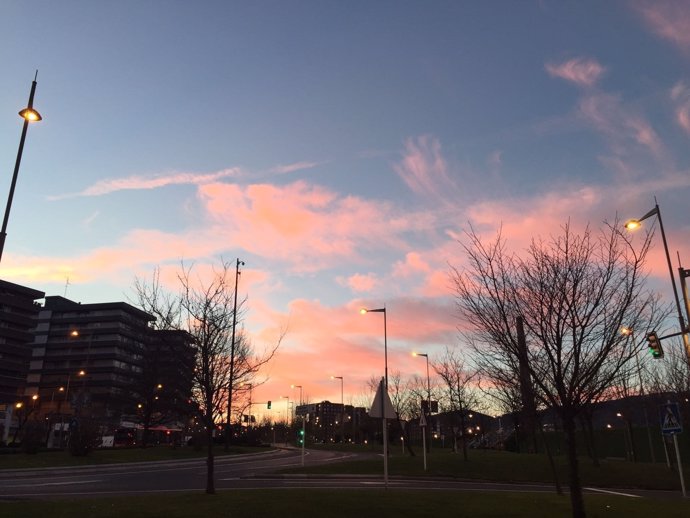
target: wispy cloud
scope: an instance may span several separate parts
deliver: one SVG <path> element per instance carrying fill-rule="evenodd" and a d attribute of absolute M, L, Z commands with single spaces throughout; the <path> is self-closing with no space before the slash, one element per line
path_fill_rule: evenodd
<path fill-rule="evenodd" d="M 300 161 L 292 164 L 280 165 L 273 167 L 269 169 L 269 173 L 278 174 L 285 174 L 307 169 L 310 169 L 321 165 L 321 162 Z"/>
<path fill-rule="evenodd" d="M 580 57 L 569 60 L 562 63 L 546 63 L 545 69 L 551 76 L 560 78 L 576 84 L 582 86 L 590 87 L 596 84 L 605 71 L 605 68 L 594 59 Z"/>
<path fill-rule="evenodd" d="M 437 201 L 452 199 L 457 188 L 449 175 L 447 163 L 441 152 L 441 145 L 437 138 L 429 135 L 406 139 L 402 160 L 392 167 L 414 193 L 431 198 Z"/>
<path fill-rule="evenodd" d="M 169 174 L 148 176 L 140 175 L 133 175 L 129 177 L 101 180 L 79 192 L 48 196 L 48 200 L 57 200 L 78 197 L 90 197 L 107 195 L 114 192 L 126 190 L 149 190 L 174 185 L 198 185 L 212 183 L 224 178 L 237 177 L 240 173 L 240 168 L 231 168 L 212 173 L 202 174 L 179 172 Z"/>
<path fill-rule="evenodd" d="M 580 115 L 597 130 L 608 138 L 613 150 L 616 155 L 630 155 L 630 145 L 640 146 L 661 159 L 665 154 L 665 146 L 651 125 L 642 115 L 627 108 L 621 101 L 619 96 L 601 93 L 596 93 L 582 98 L 579 105 Z"/>
<path fill-rule="evenodd" d="M 690 133 L 690 90 L 684 82 L 679 82 L 671 89 L 671 98 L 676 104 L 676 119 L 679 125 L 688 133 Z"/>
<path fill-rule="evenodd" d="M 690 50 L 690 10 L 687 2 L 679 0 L 655 0 L 638 2 L 634 5 L 652 31 L 663 38 L 670 41 L 683 50 Z"/>

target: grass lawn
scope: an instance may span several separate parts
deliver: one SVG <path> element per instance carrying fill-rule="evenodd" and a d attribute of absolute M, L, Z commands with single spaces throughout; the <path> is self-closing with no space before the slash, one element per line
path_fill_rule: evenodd
<path fill-rule="evenodd" d="M 144 448 L 127 448 L 101 449 L 93 451 L 86 457 L 74 457 L 66 451 L 56 451 L 42 452 L 32 455 L 21 453 L 0 455 L 0 469 L 38 468 L 56 466 L 69 466 L 122 463 L 197 458 L 206 456 L 206 450 L 196 450 L 192 447 L 186 446 L 173 449 L 169 446 L 157 446 Z M 215 446 L 214 454 L 219 455 L 246 453 L 255 453 L 269 450 L 263 447 L 231 446 L 229 452 L 225 453 L 224 446 Z"/>
<path fill-rule="evenodd" d="M 158 496 L 98 499 L 4 502 L 0 507 L 0 518 L 72 518 L 76 516 L 83 518 L 145 518 L 149 517 L 184 518 L 196 516 L 208 518 L 221 517 L 273 517 L 321 516 L 331 518 L 350 518 L 354 516 L 383 518 L 420 517 L 488 517 L 503 518 L 518 517 L 541 518 L 567 517 L 571 514 L 568 496 L 560 497 L 554 494 L 485 493 L 474 492 L 430 491 L 406 491 L 373 489 L 361 490 L 309 490 L 257 489 L 253 490 L 223 491 L 215 495 L 206 495 L 201 493 Z M 637 517 L 660 516 L 667 518 L 687 518 L 690 514 L 690 501 L 637 499 L 605 495 L 587 495 L 586 499 L 587 517 Z"/>
<path fill-rule="evenodd" d="M 546 455 L 518 454 L 504 451 L 484 450 L 470 450 L 468 462 L 464 462 L 462 454 L 454 454 L 446 450 L 433 450 L 427 458 L 428 471 L 424 472 L 422 452 L 418 452 L 417 456 L 402 455 L 400 451 L 391 453 L 389 460 L 389 476 L 434 476 L 502 481 L 529 482 L 533 481 L 549 483 L 553 483 L 553 477 Z M 618 460 L 612 461 L 602 461 L 599 467 L 594 466 L 588 458 L 580 458 L 580 472 L 583 485 L 610 487 L 632 487 L 644 489 L 655 489 L 680 490 L 680 480 L 677 472 L 668 469 L 664 463 L 635 463 Z M 382 474 L 383 464 L 381 456 L 368 460 L 326 464 L 312 467 L 288 469 L 285 473 L 356 474 Z M 567 486 L 567 466 L 565 456 L 555 457 L 561 485 Z M 685 473 L 686 487 L 690 482 L 690 471 L 686 465 Z"/>

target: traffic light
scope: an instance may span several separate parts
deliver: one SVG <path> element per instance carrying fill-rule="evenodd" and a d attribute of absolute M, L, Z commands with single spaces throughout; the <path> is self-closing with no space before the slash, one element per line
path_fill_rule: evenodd
<path fill-rule="evenodd" d="M 269 400 L 268 402 L 267 400 L 267 409 L 271 409 L 271 403 L 273 403 Z"/>
<path fill-rule="evenodd" d="M 660 339 L 658 337 L 656 332 L 652 330 L 647 336 L 648 346 L 649 350 L 652 355 L 654 359 L 660 359 L 664 357 L 664 354 Z"/>
<path fill-rule="evenodd" d="M 301 430 L 301 428 L 298 432 L 297 437 L 298 435 L 298 441 L 297 441 L 300 446 L 304 444 L 304 430 Z"/>

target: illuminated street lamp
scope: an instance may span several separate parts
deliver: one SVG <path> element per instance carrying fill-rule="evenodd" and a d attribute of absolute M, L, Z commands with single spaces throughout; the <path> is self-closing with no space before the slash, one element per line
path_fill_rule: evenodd
<path fill-rule="evenodd" d="M 385 305 L 383 308 L 373 309 L 361 308 L 359 313 L 363 315 L 370 312 L 378 312 L 383 313 L 384 325 L 384 374 L 386 390 L 388 389 L 388 375 L 387 352 L 387 331 L 386 314 L 386 310 Z"/>
<path fill-rule="evenodd" d="M 655 207 L 638 219 L 630 219 L 624 224 L 625 228 L 632 231 L 640 227 L 642 222 L 646 219 L 656 215 L 659 224 L 670 277 L 674 295 L 675 302 L 677 310 L 680 329 L 683 339 L 686 356 L 690 361 L 690 342 L 688 338 L 686 325 L 683 317 L 677 289 L 674 276 L 666 237 L 660 210 L 659 206 L 655 198 Z"/>
<path fill-rule="evenodd" d="M 32 84 L 27 108 L 21 110 L 19 114 L 24 120 L 20 141 L 7 202 L 2 225 L 0 232 L 0 260 L 1 260 L 4 247 L 9 216 L 13 199 L 15 189 L 23 151 L 28 125 L 31 122 L 36 122 L 42 120 L 41 115 L 33 107 L 33 102 L 36 86 L 37 71 Z"/>
<path fill-rule="evenodd" d="M 371 309 L 364 308 L 360 309 L 360 314 L 364 315 L 369 312 L 376 312 L 383 313 L 384 321 L 384 385 L 385 393 L 381 399 L 382 405 L 382 428 L 383 446 L 384 468 L 384 483 L 386 490 L 388 486 L 388 438 L 387 421 L 384 408 L 384 403 L 385 399 L 388 395 L 388 375 L 387 352 L 387 334 L 386 311 L 385 304 L 383 308 Z"/>

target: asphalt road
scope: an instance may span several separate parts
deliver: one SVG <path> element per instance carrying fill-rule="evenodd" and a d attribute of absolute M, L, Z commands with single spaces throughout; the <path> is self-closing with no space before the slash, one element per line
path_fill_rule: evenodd
<path fill-rule="evenodd" d="M 97 466 L 66 467 L 29 470 L 0 470 L 0 500 L 31 499 L 51 499 L 65 497 L 97 497 L 123 495 L 205 491 L 206 467 L 205 459 L 190 459 L 181 461 L 169 461 Z M 350 476 L 286 475 L 274 474 L 278 470 L 302 465 L 301 451 L 292 449 L 283 449 L 253 454 L 215 457 L 215 485 L 217 490 L 271 488 L 350 488 L 363 490 L 384 487 L 383 476 Z M 516 484 L 433 478 L 390 477 L 387 486 L 392 489 L 483 491 L 554 492 L 553 485 L 539 484 Z M 305 465 L 311 465 L 349 460 L 360 455 L 336 452 L 311 450 L 305 456 Z M 650 496 L 665 498 L 678 498 L 680 493 L 669 492 L 586 488 L 586 492 L 624 495 L 634 498 Z"/>

